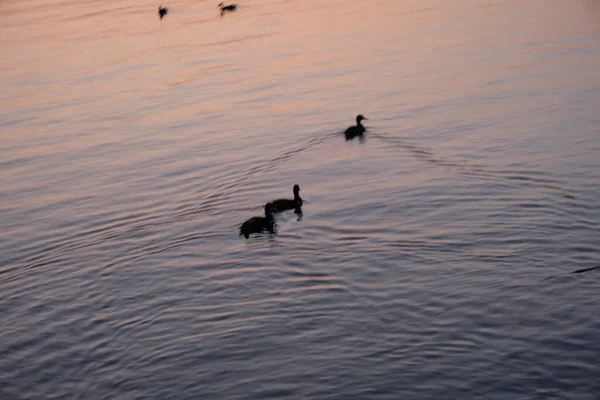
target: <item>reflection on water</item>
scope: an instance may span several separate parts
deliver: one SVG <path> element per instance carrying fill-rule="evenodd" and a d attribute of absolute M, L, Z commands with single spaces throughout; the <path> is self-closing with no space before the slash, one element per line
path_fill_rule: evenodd
<path fill-rule="evenodd" d="M 169 1 L 167 16 L 157 19 L 157 5 L 141 1 L 7 0 L 0 3 L 0 185 L 0 327 L 0 398 L 340 398 L 595 398 L 599 392 L 598 295 L 600 140 L 598 133 L 600 19 L 595 1 L 380 1 L 376 5 L 359 1 L 249 1 L 223 17 L 213 1 Z M 265 203 L 290 196 L 294 184 L 302 186 L 302 213 L 290 209 L 275 214 L 276 232 L 238 236 L 242 221 L 262 215 Z M 359 112 L 370 118 L 364 135 L 346 141 L 345 130 Z"/>

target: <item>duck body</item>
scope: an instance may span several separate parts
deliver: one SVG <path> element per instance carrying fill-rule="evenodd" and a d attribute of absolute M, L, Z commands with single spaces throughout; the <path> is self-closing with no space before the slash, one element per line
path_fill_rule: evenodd
<path fill-rule="evenodd" d="M 253 217 L 244 222 L 240 227 L 240 235 L 244 235 L 246 239 L 249 238 L 250 233 L 258 233 L 266 230 L 272 233 L 274 232 L 274 227 L 275 221 L 273 215 L 273 206 L 270 202 L 265 205 L 265 217 Z"/>
<path fill-rule="evenodd" d="M 301 212 L 301 207 L 304 201 L 299 197 L 300 188 L 297 184 L 293 186 L 294 199 L 279 199 L 275 200 L 271 203 L 273 206 L 273 212 L 280 212 L 293 209 L 297 211 L 297 212 Z"/>
<path fill-rule="evenodd" d="M 221 2 L 218 6 L 220 9 L 222 14 L 227 11 L 233 11 L 237 8 L 237 4 L 233 4 L 225 5 Z"/>
<path fill-rule="evenodd" d="M 166 7 L 159 6 L 158 9 L 158 14 L 161 20 L 168 12 L 168 8 Z"/>
<path fill-rule="evenodd" d="M 368 120 L 361 114 L 356 117 L 356 125 L 348 127 L 344 133 L 346 140 L 349 140 L 354 138 L 355 137 L 361 137 L 367 129 L 362 125 L 361 121 L 364 120 Z"/>

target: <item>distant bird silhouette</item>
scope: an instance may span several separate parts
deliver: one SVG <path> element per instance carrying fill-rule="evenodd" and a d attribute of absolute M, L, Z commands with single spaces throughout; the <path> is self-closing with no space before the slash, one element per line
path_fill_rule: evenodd
<path fill-rule="evenodd" d="M 168 12 L 168 8 L 166 7 L 159 6 L 158 9 L 158 14 L 161 20 Z"/>
<path fill-rule="evenodd" d="M 273 212 L 282 212 L 282 211 L 294 209 L 296 213 L 301 213 L 301 207 L 304 201 L 299 197 L 300 188 L 298 184 L 295 184 L 293 188 L 294 199 L 281 199 L 275 200 L 271 203 L 273 207 Z"/>
<path fill-rule="evenodd" d="M 366 130 L 364 126 L 361 123 L 362 120 L 368 120 L 368 118 L 366 118 L 361 114 L 356 117 L 356 125 L 348 127 L 344 133 L 346 140 L 349 140 L 354 138 L 355 137 L 361 137 Z"/>
<path fill-rule="evenodd" d="M 265 217 L 253 217 L 249 219 L 242 224 L 240 228 L 240 235 L 244 235 L 246 239 L 249 238 L 250 233 L 256 233 L 261 232 L 266 230 L 274 234 L 274 227 L 275 221 L 273 215 L 273 206 L 270 202 L 265 205 Z"/>
<path fill-rule="evenodd" d="M 224 5 L 224 4 L 222 1 L 220 4 L 219 2 L 218 9 L 219 7 L 221 11 L 221 15 L 228 11 L 232 11 L 236 10 L 237 6 L 237 4 Z"/>

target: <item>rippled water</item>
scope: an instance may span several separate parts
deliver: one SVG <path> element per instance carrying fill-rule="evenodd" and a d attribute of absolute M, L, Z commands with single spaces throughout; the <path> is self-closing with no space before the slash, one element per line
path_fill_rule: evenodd
<path fill-rule="evenodd" d="M 0 198 L 0 399 L 263 399 L 267 398 L 360 399 L 599 399 L 600 387 L 600 270 L 576 271 L 600 265 L 600 7 L 596 1 L 350 1 L 243 1 L 236 12 L 220 17 L 214 1 L 172 1 L 169 14 L 160 22 L 155 5 L 138 0 L 3 0 L 0 4 Z M 278 233 L 239 237 L 238 226 L 274 198 L 289 197 L 296 182 L 306 202 L 302 219 L 290 212 L 278 216 Z M 360 112 L 369 117 L 366 139 L 346 142 L 340 134 Z"/>

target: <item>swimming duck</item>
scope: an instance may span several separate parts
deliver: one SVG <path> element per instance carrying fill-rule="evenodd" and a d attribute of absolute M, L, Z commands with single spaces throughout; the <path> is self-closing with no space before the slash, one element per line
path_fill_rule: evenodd
<path fill-rule="evenodd" d="M 265 217 L 253 217 L 249 219 L 242 224 L 240 228 L 240 235 L 244 235 L 246 239 L 249 238 L 250 233 L 257 233 L 266 230 L 272 233 L 274 232 L 274 225 L 275 221 L 273 215 L 273 206 L 270 202 L 265 205 Z"/>
<path fill-rule="evenodd" d="M 158 9 L 158 14 L 161 20 L 168 12 L 168 8 L 166 7 L 159 6 Z"/>
<path fill-rule="evenodd" d="M 351 139 L 358 136 L 362 136 L 366 129 L 361 123 L 362 120 L 368 120 L 368 118 L 366 118 L 361 114 L 359 114 L 356 118 L 356 125 L 348 127 L 344 133 L 345 136 L 347 140 Z"/>
<path fill-rule="evenodd" d="M 292 209 L 296 210 L 296 212 L 301 212 L 301 207 L 304 201 L 299 197 L 300 188 L 298 184 L 295 184 L 293 187 L 294 199 L 279 199 L 272 202 L 274 212 L 279 212 Z"/>
<path fill-rule="evenodd" d="M 221 9 L 221 14 L 222 14 L 227 11 L 233 11 L 236 9 L 237 5 L 237 4 L 224 5 L 224 4 L 222 1 L 217 7 Z"/>

